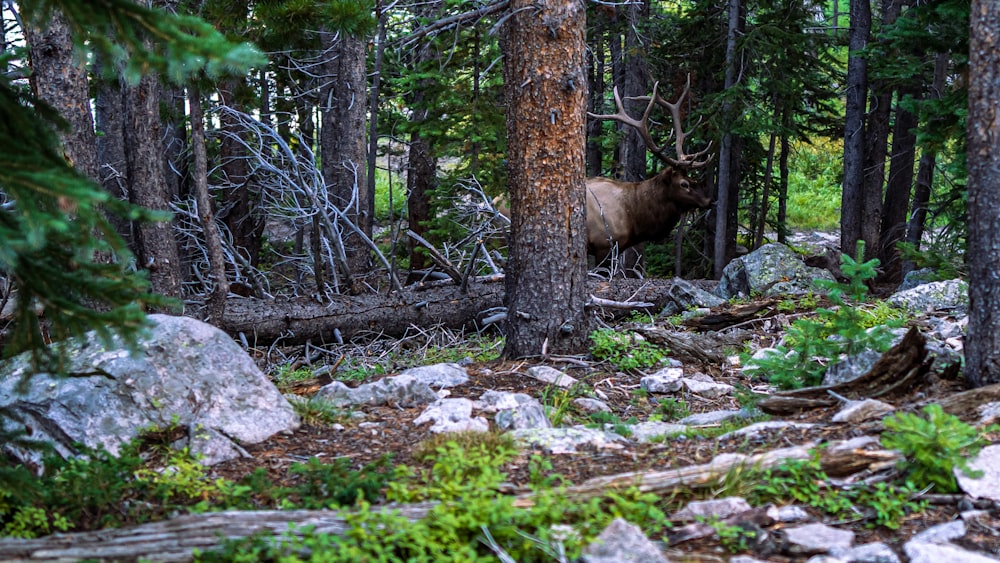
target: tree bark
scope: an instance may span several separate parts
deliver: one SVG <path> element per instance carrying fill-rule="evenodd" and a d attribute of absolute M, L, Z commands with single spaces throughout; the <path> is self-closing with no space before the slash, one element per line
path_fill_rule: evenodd
<path fill-rule="evenodd" d="M 1000 263 L 1000 176 L 1000 121 L 996 102 L 1000 97 L 1000 4 L 992 0 L 973 0 L 971 14 L 969 112 L 967 130 L 969 240 L 968 244 L 970 276 L 969 281 L 970 316 L 965 348 L 965 377 L 976 387 L 1000 382 L 1000 283 L 997 279 Z"/>
<path fill-rule="evenodd" d="M 844 182 L 842 196 L 841 227 L 841 251 L 853 255 L 858 240 L 862 240 L 865 166 L 865 125 L 866 99 L 868 86 L 867 71 L 867 63 L 860 53 L 868 43 L 871 24 L 871 13 L 870 0 L 851 0 L 850 5 L 849 56 L 846 93 L 844 155 Z"/>
<path fill-rule="evenodd" d="M 343 32 L 339 36 L 328 32 L 323 32 L 323 42 L 329 53 L 324 79 L 328 83 L 320 90 L 321 128 L 321 150 L 322 172 L 335 205 L 370 238 L 372 231 L 373 197 L 367 190 L 367 155 L 366 132 L 367 105 L 366 40 Z M 370 268 L 370 251 L 346 228 L 341 232 L 348 259 L 349 276 L 366 273 Z"/>
<path fill-rule="evenodd" d="M 900 99 L 897 103 L 889 171 L 881 220 L 881 233 L 879 237 L 879 255 L 882 271 L 880 278 L 885 282 L 898 283 L 901 279 L 901 265 L 899 251 L 895 244 L 904 238 L 906 227 L 906 213 L 909 207 L 911 190 L 913 185 L 916 142 L 916 135 L 914 131 L 918 124 L 917 116 L 898 105 L 906 95 L 915 95 L 916 89 L 911 87 L 899 90 Z"/>
<path fill-rule="evenodd" d="M 69 130 L 60 134 L 64 157 L 74 168 L 95 181 L 99 180 L 96 138 L 88 88 L 87 72 L 83 57 L 76 54 L 69 28 L 60 12 L 56 10 L 42 28 L 27 21 L 24 29 L 25 39 L 29 47 L 29 57 L 32 74 L 30 78 L 33 92 L 37 97 L 52 106 L 69 123 Z"/>
<path fill-rule="evenodd" d="M 733 189 L 734 183 L 733 178 L 739 174 L 738 160 L 735 156 L 737 144 L 732 131 L 724 131 L 720 148 L 718 176 L 718 189 L 716 205 L 714 253 L 714 278 L 720 280 L 723 270 L 734 253 L 736 232 L 732 227 L 732 217 L 736 209 L 737 202 Z M 736 84 L 737 79 L 736 40 L 741 20 L 742 0 L 728 0 L 728 26 L 725 61 L 725 80 L 724 87 L 727 91 Z M 723 105 L 723 114 L 728 116 L 734 111 L 730 102 Z"/>
<path fill-rule="evenodd" d="M 506 306 L 507 310 L 505 357 L 511 358 L 558 353 L 577 353 L 586 348 L 589 325 L 584 308 L 586 301 L 586 247 L 584 173 L 586 90 L 584 66 L 585 5 L 575 0 L 511 1 L 511 16 L 504 24 L 501 37 L 508 146 L 508 163 L 511 206 L 511 247 L 507 270 Z"/>

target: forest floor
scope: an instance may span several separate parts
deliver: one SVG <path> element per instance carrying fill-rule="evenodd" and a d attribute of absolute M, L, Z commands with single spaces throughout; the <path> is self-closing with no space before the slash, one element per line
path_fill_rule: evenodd
<path fill-rule="evenodd" d="M 630 443 L 622 449 L 553 455 L 538 451 L 524 451 L 503 467 L 510 493 L 527 491 L 530 476 L 528 459 L 534 454 L 544 454 L 551 465 L 550 474 L 557 474 L 574 484 L 596 477 L 636 471 L 660 470 L 703 464 L 722 453 L 754 454 L 799 444 L 820 443 L 880 433 L 879 423 L 853 425 L 835 424 L 829 421 L 839 407 L 811 409 L 785 418 L 772 416 L 770 420 L 788 420 L 817 424 L 809 429 L 783 429 L 766 432 L 754 438 L 693 438 L 646 444 Z M 356 469 L 389 453 L 393 463 L 424 468 L 429 464 L 414 456 L 415 449 L 431 435 L 426 426 L 418 427 L 412 422 L 424 409 L 386 406 L 360 409 L 364 416 L 336 427 L 305 425 L 293 433 L 277 435 L 264 442 L 245 448 L 251 456 L 214 466 L 213 473 L 235 481 L 262 467 L 276 484 L 292 485 L 300 477 L 288 471 L 291 466 L 314 457 L 327 462 L 335 458 L 349 458 Z M 618 371 L 608 364 L 580 357 L 567 360 L 513 362 L 496 360 L 468 365 L 469 382 L 450 389 L 450 397 L 477 399 L 488 390 L 525 393 L 551 406 L 554 389 L 523 374 L 532 365 L 547 365 L 564 371 L 584 383 L 584 388 L 602 390 L 611 409 L 623 421 L 633 417 L 642 422 L 655 414 L 668 415 L 662 395 L 659 400 L 637 391 L 642 373 Z M 899 529 L 873 528 L 866 519 L 832 522 L 830 517 L 809 509 L 815 519 L 856 533 L 855 545 L 876 541 L 885 542 L 902 557 L 902 542 L 933 524 L 956 519 L 959 509 L 955 501 L 944 501 L 906 518 Z M 946 381 L 930 375 L 914 387 L 887 400 L 902 411 L 949 395 L 964 389 L 960 380 Z M 667 554 L 673 561 L 728 561 L 731 555 L 714 536 L 667 546 Z M 685 374 L 705 373 L 717 381 L 755 392 L 767 392 L 767 385 L 749 378 L 731 364 L 711 365 L 684 359 Z M 693 394 L 678 394 L 673 398 L 686 404 L 690 414 L 742 407 L 733 396 L 709 400 Z M 1000 536 L 970 533 L 964 541 L 977 551 L 1000 555 Z M 751 323 L 757 343 L 770 343 L 781 328 L 772 323 Z M 779 553 L 744 552 L 769 561 L 805 561 L 808 557 L 796 557 Z M 568 408 L 561 425 L 588 423 L 585 415 Z M 703 495 L 723 497 L 730 493 L 720 489 Z M 308 385 L 299 387 L 300 394 L 311 391 Z"/>

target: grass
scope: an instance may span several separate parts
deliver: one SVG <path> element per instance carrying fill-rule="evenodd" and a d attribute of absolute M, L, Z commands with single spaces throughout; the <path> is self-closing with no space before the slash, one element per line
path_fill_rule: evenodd
<path fill-rule="evenodd" d="M 799 142 L 794 145 L 789 164 L 790 173 L 788 192 L 787 216 L 788 228 L 795 230 L 810 230 L 831 231 L 839 228 L 840 222 L 843 140 L 831 140 L 817 137 L 812 144 Z"/>

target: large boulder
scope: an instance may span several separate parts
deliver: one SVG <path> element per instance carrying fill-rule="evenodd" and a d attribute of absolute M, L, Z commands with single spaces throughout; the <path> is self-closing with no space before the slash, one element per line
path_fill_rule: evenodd
<path fill-rule="evenodd" d="M 29 438 L 51 443 L 63 457 L 77 454 L 76 442 L 92 448 L 102 447 L 114 454 L 143 430 L 176 426 L 187 430 L 187 437 L 174 446 L 189 446 L 192 452 L 203 455 L 203 463 L 211 464 L 238 457 L 243 451 L 238 444 L 251 444 L 263 441 L 275 433 L 296 428 L 300 422 L 291 405 L 260 370 L 246 352 L 221 330 L 192 318 L 150 314 L 151 327 L 131 353 L 123 346 L 107 347 L 92 333 L 67 343 L 65 377 L 40 372 L 29 377 L 23 390 L 18 388 L 30 368 L 27 353 L 0 363 L 0 407 L 7 408 L 16 418 L 2 420 L 7 429 L 28 428 Z M 37 453 L 8 446 L 4 449 L 24 462 L 38 462 Z"/>
<path fill-rule="evenodd" d="M 834 280 L 833 276 L 828 270 L 807 266 L 794 251 L 781 243 L 772 243 L 763 246 L 748 255 L 734 259 L 724 268 L 722 277 L 714 293 L 724 299 L 742 296 L 747 297 L 753 294 L 773 295 L 796 294 L 803 294 L 815 289 L 813 281 L 817 279 Z"/>

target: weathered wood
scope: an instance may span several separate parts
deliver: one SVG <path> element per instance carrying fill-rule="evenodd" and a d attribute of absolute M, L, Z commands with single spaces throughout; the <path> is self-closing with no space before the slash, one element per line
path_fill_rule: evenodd
<path fill-rule="evenodd" d="M 237 539 L 260 533 L 296 533 L 290 526 L 311 526 L 316 533 L 343 534 L 348 528 L 340 512 L 329 510 L 233 511 L 186 515 L 168 520 L 123 528 L 53 535 L 35 539 L 0 538 L 0 561 L 61 561 L 85 559 L 117 560 L 191 561 L 195 550 L 210 550 L 226 539 Z M 574 499 L 584 500 L 634 486 L 641 492 L 668 495 L 674 489 L 712 485 L 735 470 L 773 468 L 787 461 L 810 459 L 813 444 L 809 443 L 753 455 L 721 454 L 707 464 L 657 471 L 631 472 L 594 478 L 565 489 L 565 494 Z M 895 460 L 898 454 L 884 450 L 867 450 L 863 447 L 839 448 L 844 442 L 835 442 L 819 453 L 822 466 L 830 475 L 844 475 L 846 470 L 861 471 L 875 465 Z M 381 509 L 398 511 L 400 515 L 411 520 L 423 518 L 435 503 L 423 503 L 411 505 L 388 505 Z M 530 507 L 534 502 L 534 493 L 524 493 L 515 497 L 515 506 Z"/>
<path fill-rule="evenodd" d="M 681 360 L 693 360 L 710 364 L 719 364 L 725 361 L 727 350 L 740 349 L 751 336 L 748 331 L 738 329 L 725 332 L 696 333 L 692 332 L 672 331 L 657 327 L 640 327 L 635 330 L 650 342 L 666 346 L 670 350 L 671 355 Z"/>
<path fill-rule="evenodd" d="M 947 396 L 938 401 L 944 411 L 958 417 L 967 422 L 978 422 L 982 415 L 979 408 L 988 403 L 1000 402 L 1000 383 L 997 383 Z"/>
<path fill-rule="evenodd" d="M 504 279 L 492 275 L 489 282 L 471 281 L 465 292 L 451 281 L 421 284 L 400 292 L 339 297 L 329 303 L 320 303 L 307 298 L 284 301 L 244 298 L 232 299 L 227 302 L 225 318 L 220 328 L 234 335 L 242 333 L 251 345 L 267 345 L 279 339 L 285 344 L 300 344 L 310 340 L 315 344 L 349 339 L 365 333 L 381 334 L 394 337 L 402 337 L 409 327 L 442 325 L 451 328 L 480 329 L 486 310 L 503 306 L 504 284 L 492 282 Z M 612 282 L 588 280 L 588 291 L 598 298 L 622 302 L 651 303 L 656 311 L 670 301 L 668 293 L 672 280 L 616 280 Z M 606 310 L 596 307 L 609 315 L 624 315 L 626 310 Z"/>
<path fill-rule="evenodd" d="M 830 385 L 812 387 L 777 393 L 758 402 L 758 408 L 769 414 L 785 415 L 811 408 L 834 406 L 839 400 L 828 392 L 832 391 L 842 397 L 858 400 L 885 396 L 908 390 L 928 372 L 931 362 L 927 360 L 926 340 L 916 327 L 912 327 L 902 340 L 885 353 L 865 375 L 851 381 Z"/>

